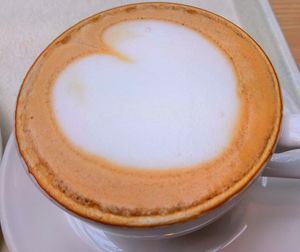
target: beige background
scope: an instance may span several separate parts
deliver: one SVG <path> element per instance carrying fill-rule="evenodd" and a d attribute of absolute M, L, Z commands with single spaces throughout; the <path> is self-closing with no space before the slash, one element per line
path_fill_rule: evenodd
<path fill-rule="evenodd" d="M 270 2 L 286 37 L 295 58 L 299 68 L 300 64 L 300 0 L 270 0 Z M 3 15 L 7 17 L 8 22 L 16 16 L 24 8 L 28 8 L 27 1 L 11 1 L 4 4 L 9 8 L 0 8 L 0 15 Z M 9 26 L 0 26 L 1 37 L 5 39 L 5 34 L 10 32 L 19 33 L 14 37 L 17 39 L 24 39 L 24 43 L 30 43 L 35 44 L 33 36 L 26 40 L 25 39 L 29 37 L 16 27 L 12 27 L 13 29 L 9 30 L 5 29 L 1 29 Z M 0 47 L 0 65 L 8 68 L 13 67 L 18 69 L 18 62 L 7 62 L 5 57 L 2 56 L 9 52 L 5 52 L 5 44 Z M 44 14 L 45 20 L 40 20 L 45 23 L 45 29 L 51 27 L 49 23 L 54 25 L 58 24 L 55 21 L 56 16 L 47 16 L 47 8 L 51 8 L 51 1 L 47 1 L 48 5 L 45 3 L 44 10 Z M 41 44 L 39 46 L 45 47 L 53 38 L 49 37 L 42 38 L 37 37 Z M 1 112 L 1 107 L 0 110 L 0 120 L 2 124 L 11 115 L 7 115 Z M 5 83 L 1 83 L 0 84 L 0 92 L 15 92 L 17 91 L 12 91 L 7 88 L 3 88 Z M 0 251 L 2 252 L 7 251 L 3 242 L 3 238 L 0 237 Z M 72 15 L 64 17 L 65 23 L 73 24 Z M 30 17 L 24 16 L 23 22 L 27 22 L 28 26 L 35 25 L 30 22 L 31 21 Z M 22 48 L 18 48 L 18 52 L 22 52 L 18 55 L 21 59 L 28 51 L 22 51 Z M 61 1 L 63 5 L 72 5 L 72 1 L 67 0 L 65 1 Z M 105 9 L 105 1 L 101 1 L 99 0 L 101 7 Z M 66 13 L 63 13 L 58 11 L 56 15 L 60 17 Z M 27 59 L 28 67 L 29 67 L 33 59 Z M 37 49 L 34 54 L 38 55 L 39 51 Z M 14 41 L 6 41 L 6 43 L 14 43 Z M 8 132 L 5 132 L 5 139 L 7 138 Z M 87 16 L 91 14 L 87 9 Z M 91 0 L 86 0 L 87 4 Z M 1 78 L 5 82 L 6 78 Z M 10 0 L 1 0 L 5 2 Z M 45 34 L 46 30 L 41 33 Z M 33 2 L 36 0 L 32 0 L 29 2 Z M 53 27 L 54 30 L 58 28 Z M 5 77 L 9 79 L 9 76 Z"/>

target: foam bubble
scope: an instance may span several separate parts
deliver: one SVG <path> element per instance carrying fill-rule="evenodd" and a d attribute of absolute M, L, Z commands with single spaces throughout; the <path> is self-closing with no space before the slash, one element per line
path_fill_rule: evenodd
<path fill-rule="evenodd" d="M 59 125 L 67 137 L 77 146 L 88 152 L 120 164 L 148 169 L 155 168 L 185 167 L 210 160 L 222 153 L 232 138 L 239 107 L 236 78 L 233 68 L 221 50 L 198 33 L 181 25 L 155 20 L 136 20 L 123 22 L 112 26 L 103 33 L 103 41 L 114 50 L 127 57 L 129 61 L 109 55 L 94 55 L 79 59 L 68 66 L 59 76 L 53 88 L 53 108 Z"/>

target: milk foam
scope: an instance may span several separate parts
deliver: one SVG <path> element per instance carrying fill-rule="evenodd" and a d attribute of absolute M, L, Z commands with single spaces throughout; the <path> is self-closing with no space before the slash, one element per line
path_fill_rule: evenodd
<path fill-rule="evenodd" d="M 53 107 L 58 124 L 72 143 L 84 150 L 119 164 L 148 169 L 161 169 L 173 167 L 184 167 L 208 161 L 222 153 L 232 138 L 238 113 L 239 103 L 237 92 L 237 82 L 233 68 L 221 50 L 197 32 L 180 25 L 156 20 L 137 20 L 123 22 L 112 26 L 103 33 L 103 41 L 115 51 L 121 54 L 124 58 L 103 54 L 88 56 L 72 63 L 60 74 L 53 88 Z"/>

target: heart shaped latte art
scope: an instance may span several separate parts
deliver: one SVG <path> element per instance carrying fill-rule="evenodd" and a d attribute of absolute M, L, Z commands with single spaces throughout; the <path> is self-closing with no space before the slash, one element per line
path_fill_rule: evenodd
<path fill-rule="evenodd" d="M 157 20 L 137 20 L 118 23 L 106 29 L 102 35 L 103 41 L 117 53 L 113 55 L 97 54 L 78 59 L 61 72 L 54 85 L 52 96 L 53 108 L 57 122 L 68 139 L 77 147 L 87 152 L 121 165 L 147 169 L 162 169 L 187 167 L 214 159 L 224 152 L 232 139 L 236 125 L 239 109 L 239 100 L 237 92 L 237 81 L 234 68 L 224 52 L 212 42 L 199 33 L 181 25 Z"/>

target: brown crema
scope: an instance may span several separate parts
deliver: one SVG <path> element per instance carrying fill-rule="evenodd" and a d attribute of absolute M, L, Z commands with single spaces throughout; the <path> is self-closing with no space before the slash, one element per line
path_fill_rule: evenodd
<path fill-rule="evenodd" d="M 274 148 L 279 133 L 282 114 L 282 104 L 278 80 L 270 62 L 259 46 L 243 31 L 228 21 L 207 11 L 188 6 L 168 3 L 145 3 L 125 6 L 109 10 L 95 15 L 75 25 L 53 41 L 39 57 L 26 75 L 18 97 L 15 118 L 15 130 L 18 147 L 29 171 L 41 187 L 54 199 L 66 208 L 79 215 L 99 222 L 124 226 L 155 226 L 174 223 L 194 218 L 218 206 L 243 189 L 260 170 L 269 158 Z M 55 120 L 51 104 L 52 88 L 57 77 L 68 64 L 81 57 L 96 54 L 110 54 L 125 60 L 123 56 L 114 51 L 101 40 L 101 34 L 108 27 L 119 22 L 138 19 L 155 19 L 178 23 L 199 32 L 218 46 L 225 54 L 233 65 L 238 79 L 238 95 L 240 99 L 240 107 L 238 121 L 232 141 L 224 152 L 211 161 L 183 169 L 151 170 L 143 170 L 132 167 L 122 167 L 106 160 L 93 156 L 74 147 L 64 135 Z"/>

